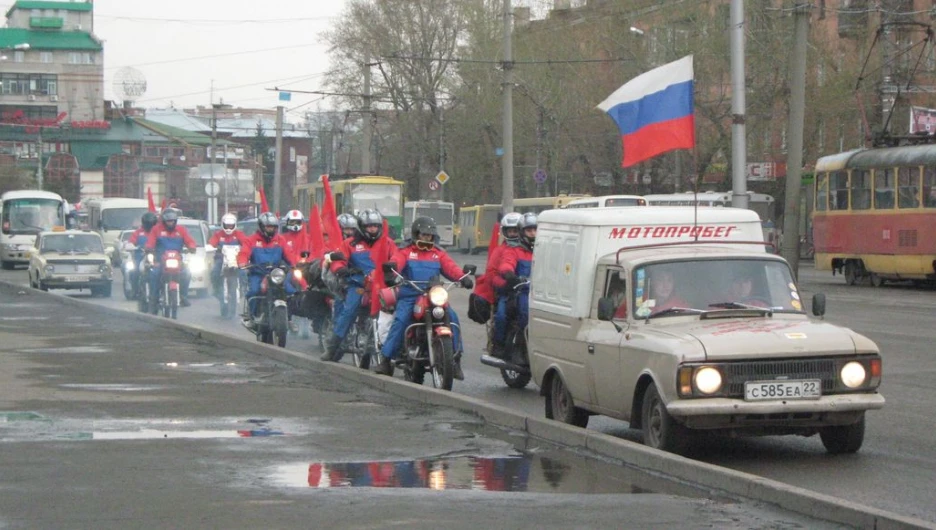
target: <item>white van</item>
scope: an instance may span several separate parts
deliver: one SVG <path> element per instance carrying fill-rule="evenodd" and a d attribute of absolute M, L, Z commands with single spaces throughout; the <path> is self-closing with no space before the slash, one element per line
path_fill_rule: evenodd
<path fill-rule="evenodd" d="M 29 264 L 30 253 L 35 244 L 37 235 L 42 232 L 65 228 L 69 205 L 59 194 L 38 190 L 17 190 L 3 193 L 0 197 L 0 268 L 11 269 L 18 264 Z"/>
<path fill-rule="evenodd" d="M 89 229 L 93 230 L 101 235 L 105 248 L 105 253 L 110 256 L 114 256 L 114 249 L 122 231 L 136 229 L 141 225 L 142 215 L 148 211 L 148 203 L 146 199 L 126 198 L 112 198 L 89 199 L 83 203 L 83 210 L 88 212 Z"/>
<path fill-rule="evenodd" d="M 632 428 L 643 429 L 643 440 L 648 446 L 680 453 L 689 447 L 693 429 L 750 435 L 781 434 L 820 435 L 827 450 L 833 453 L 857 452 L 863 441 L 866 410 L 882 408 L 885 400 L 877 392 L 881 374 L 881 358 L 876 344 L 847 328 L 809 319 L 787 261 L 764 250 L 760 219 L 753 211 L 727 208 L 650 207 L 551 210 L 539 215 L 530 298 L 529 349 L 532 375 L 545 397 L 546 417 L 585 427 L 591 414 L 602 414 L 630 422 Z M 824 314 L 824 295 L 813 297 L 813 314 Z"/>
<path fill-rule="evenodd" d="M 615 207 L 638 206 L 648 206 L 647 200 L 643 196 L 635 195 L 605 195 L 607 196 L 589 197 L 575 200 L 567 204 L 562 208 L 592 208 Z"/>

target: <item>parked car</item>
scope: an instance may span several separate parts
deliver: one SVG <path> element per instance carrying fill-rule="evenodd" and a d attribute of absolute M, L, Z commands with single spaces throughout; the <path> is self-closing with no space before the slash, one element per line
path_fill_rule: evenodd
<path fill-rule="evenodd" d="M 45 291 L 49 289 L 89 289 L 93 296 L 110 297 L 112 288 L 112 269 L 109 258 L 104 252 L 103 240 L 97 233 L 88 231 L 69 230 L 61 231 L 43 232 L 39 234 L 33 247 L 29 253 L 29 263 L 28 270 L 30 286 Z"/>
<path fill-rule="evenodd" d="M 258 220 L 254 217 L 243 219 L 237 222 L 236 228 L 241 231 L 247 236 L 252 236 L 258 229 Z"/>
<path fill-rule="evenodd" d="M 206 246 L 211 234 L 208 223 L 203 220 L 181 218 L 178 222 L 179 226 L 184 226 L 196 243 L 197 247 L 196 252 L 188 257 L 188 266 L 191 276 L 190 291 L 194 291 L 198 297 L 207 295 L 211 287 L 210 280 L 210 273 L 216 248 Z"/>
<path fill-rule="evenodd" d="M 120 269 L 128 252 L 125 247 L 135 230 L 124 230 L 119 234 L 112 252 L 109 257 L 112 265 L 115 269 Z"/>

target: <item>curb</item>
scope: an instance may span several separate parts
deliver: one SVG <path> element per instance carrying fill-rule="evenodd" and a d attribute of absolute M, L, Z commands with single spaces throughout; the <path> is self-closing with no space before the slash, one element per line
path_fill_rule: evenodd
<path fill-rule="evenodd" d="M 63 304 L 75 306 L 122 318 L 131 318 L 157 326 L 174 329 L 215 344 L 243 349 L 283 363 L 303 368 L 312 367 L 408 399 L 426 404 L 449 407 L 475 414 L 486 422 L 500 427 L 524 432 L 531 436 L 571 448 L 582 448 L 642 470 L 663 475 L 704 488 L 777 506 L 783 509 L 818 519 L 874 530 L 936 529 L 935 523 L 865 506 L 770 479 L 705 463 L 650 448 L 640 444 L 605 434 L 571 426 L 548 419 L 528 416 L 511 409 L 466 396 L 419 385 L 361 370 L 349 365 L 322 362 L 315 356 L 231 336 L 156 316 L 103 306 L 87 301 L 53 293 L 48 293 L 0 280 L 0 291 L 54 297 Z"/>

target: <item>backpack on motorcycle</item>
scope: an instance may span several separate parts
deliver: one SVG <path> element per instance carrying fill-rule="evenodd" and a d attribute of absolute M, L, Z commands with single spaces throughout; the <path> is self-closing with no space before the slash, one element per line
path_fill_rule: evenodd
<path fill-rule="evenodd" d="M 322 258 L 314 259 L 307 265 L 305 273 L 305 278 L 309 286 L 309 289 L 326 288 L 323 278 L 323 273 Z"/>
<path fill-rule="evenodd" d="M 346 282 L 344 281 L 328 269 L 324 269 L 322 273 L 322 279 L 328 291 L 334 296 L 343 300 L 345 296 L 346 286 L 347 288 Z"/>
<path fill-rule="evenodd" d="M 484 298 L 476 293 L 472 292 L 469 296 L 468 316 L 473 321 L 480 324 L 485 324 L 491 318 L 491 306 L 493 305 Z"/>
<path fill-rule="evenodd" d="M 322 290 L 316 289 L 304 292 L 301 311 L 305 317 L 313 320 L 325 317 L 329 315 L 331 310 L 327 300 L 328 293 Z"/>

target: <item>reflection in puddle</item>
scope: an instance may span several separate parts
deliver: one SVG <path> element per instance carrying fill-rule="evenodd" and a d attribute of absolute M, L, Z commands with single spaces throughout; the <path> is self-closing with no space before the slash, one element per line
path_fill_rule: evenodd
<path fill-rule="evenodd" d="M 71 388 L 84 390 L 105 391 L 111 391 L 134 392 L 158 390 L 166 387 L 155 385 L 142 385 L 120 384 L 62 384 L 61 387 L 66 388 Z"/>
<path fill-rule="evenodd" d="M 123 431 L 80 433 L 68 437 L 71 439 L 110 440 L 165 439 L 204 439 L 261 437 L 280 436 L 286 435 L 281 431 L 264 428 L 262 429 L 240 430 L 205 430 L 183 431 L 170 431 L 143 429 L 138 431 Z"/>
<path fill-rule="evenodd" d="M 105 348 L 94 346 L 76 346 L 74 347 L 50 348 L 38 348 L 22 349 L 17 351 L 24 353 L 37 353 L 60 354 L 72 354 L 95 353 L 107 353 L 111 351 L 109 348 Z"/>
<path fill-rule="evenodd" d="M 0 320 L 5 321 L 28 321 L 43 320 L 47 320 L 51 317 L 45 316 L 0 316 Z"/>
<path fill-rule="evenodd" d="M 276 469 L 275 479 L 283 485 L 293 487 L 332 488 L 372 487 L 379 488 L 423 488 L 441 490 L 471 490 L 546 493 L 655 493 L 638 485 L 638 476 L 628 468 L 589 465 L 589 460 L 573 457 L 570 461 L 537 455 L 519 455 L 504 457 L 471 457 L 362 462 L 315 463 L 283 466 Z"/>

